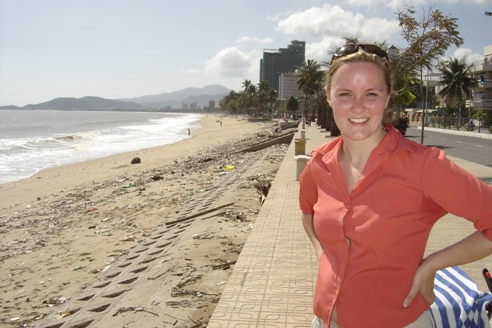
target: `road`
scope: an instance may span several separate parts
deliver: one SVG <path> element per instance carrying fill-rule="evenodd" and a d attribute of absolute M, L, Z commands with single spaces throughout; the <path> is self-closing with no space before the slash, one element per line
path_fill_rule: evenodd
<path fill-rule="evenodd" d="M 444 150 L 448 155 L 459 158 L 479 164 L 492 167 L 492 139 L 485 139 L 444 133 L 431 131 L 424 129 L 424 144 L 428 146 L 434 146 Z M 421 141 L 421 130 L 415 127 L 409 127 L 406 133 L 406 137 L 418 143 Z"/>

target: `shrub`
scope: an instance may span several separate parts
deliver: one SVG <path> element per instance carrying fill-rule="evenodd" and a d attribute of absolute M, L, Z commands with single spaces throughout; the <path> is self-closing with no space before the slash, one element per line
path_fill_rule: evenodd
<path fill-rule="evenodd" d="M 409 125 L 409 121 L 408 117 L 395 117 L 391 122 L 394 127 L 399 130 L 402 135 L 405 135 L 407 129 Z"/>

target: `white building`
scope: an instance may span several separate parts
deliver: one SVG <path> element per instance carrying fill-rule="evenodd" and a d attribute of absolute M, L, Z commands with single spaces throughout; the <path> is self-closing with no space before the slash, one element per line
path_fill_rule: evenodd
<path fill-rule="evenodd" d="M 492 45 L 484 47 L 484 56 L 483 63 L 473 66 L 472 69 L 473 78 L 477 80 L 477 85 L 474 89 L 473 96 L 473 106 L 475 110 L 482 110 L 486 113 L 488 118 L 492 120 Z"/>
<path fill-rule="evenodd" d="M 303 92 L 299 90 L 298 86 L 298 82 L 301 77 L 301 73 L 299 69 L 294 72 L 280 74 L 279 79 L 279 99 L 283 100 L 287 100 L 292 96 L 296 97 L 303 96 Z"/>

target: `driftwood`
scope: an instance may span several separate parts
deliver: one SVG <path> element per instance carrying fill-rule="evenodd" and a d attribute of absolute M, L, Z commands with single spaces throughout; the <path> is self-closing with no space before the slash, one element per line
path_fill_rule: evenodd
<path fill-rule="evenodd" d="M 190 296 L 188 295 L 195 296 L 205 295 L 214 296 L 219 296 L 222 294 L 220 293 L 212 293 L 203 291 L 193 290 L 185 290 L 174 287 L 171 293 L 172 298 L 173 297 L 175 297 Z"/>
<path fill-rule="evenodd" d="M 176 288 L 182 289 L 181 288 L 202 278 L 202 275 L 196 275 L 198 276 L 191 277 L 182 282 L 177 285 L 176 284 Z"/>
<path fill-rule="evenodd" d="M 294 136 L 295 132 L 296 131 L 293 131 L 272 139 L 268 140 L 238 151 L 235 153 L 245 152 L 249 152 L 256 151 L 262 149 L 267 148 L 275 144 L 283 143 L 287 143 L 290 144 Z"/>
<path fill-rule="evenodd" d="M 167 305 L 173 307 L 192 307 L 194 306 L 192 302 L 188 300 L 184 300 L 180 301 L 169 301 L 165 302 L 166 304 Z"/>
<path fill-rule="evenodd" d="M 138 307 L 129 307 L 119 308 L 113 316 L 116 316 L 122 313 L 130 311 L 141 312 L 146 312 L 154 315 L 158 317 L 159 316 L 158 314 L 147 310 L 142 307 L 136 306 Z"/>
<path fill-rule="evenodd" d="M 284 130 L 292 128 L 298 128 L 300 124 L 300 122 L 298 121 L 291 121 L 289 122 L 280 122 L 280 127 Z"/>
<path fill-rule="evenodd" d="M 236 263 L 236 261 L 232 261 L 230 262 L 214 265 L 212 265 L 212 269 L 214 270 L 221 269 L 226 269 L 230 267 L 230 265 L 232 265 Z"/>

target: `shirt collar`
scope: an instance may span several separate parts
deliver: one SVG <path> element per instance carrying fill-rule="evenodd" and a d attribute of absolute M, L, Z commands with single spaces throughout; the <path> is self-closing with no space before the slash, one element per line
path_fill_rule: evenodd
<path fill-rule="evenodd" d="M 379 158 L 378 162 L 385 160 L 388 156 L 394 152 L 399 144 L 405 148 L 409 148 L 404 146 L 403 146 L 401 142 L 403 138 L 399 131 L 390 124 L 390 123 L 386 123 L 383 127 L 387 132 L 386 134 L 380 143 L 373 151 L 370 158 Z M 326 164 L 336 162 L 337 155 L 343 141 L 342 136 L 338 136 L 330 142 L 326 143 L 315 149 L 312 152 L 313 155 L 320 154 L 323 158 L 323 162 L 328 163 Z"/>

